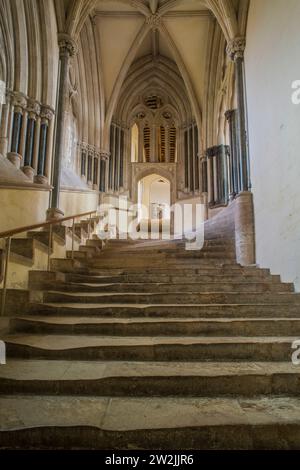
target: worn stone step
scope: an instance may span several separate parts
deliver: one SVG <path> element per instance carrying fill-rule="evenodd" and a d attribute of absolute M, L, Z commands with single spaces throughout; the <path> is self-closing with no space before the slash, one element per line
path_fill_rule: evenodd
<path fill-rule="evenodd" d="M 198 319 L 190 318 L 155 318 L 151 317 L 141 318 L 104 318 L 82 317 L 28 316 L 21 316 L 10 319 L 10 327 L 12 332 L 24 332 L 38 334 L 61 334 L 70 335 L 74 334 L 89 335 L 143 336 L 181 336 L 185 335 L 190 336 L 200 335 L 225 336 L 300 336 L 300 318 L 261 318 L 257 319 L 245 318 Z"/>
<path fill-rule="evenodd" d="M 297 338 L 293 337 L 173 337 L 121 337 L 117 336 L 51 335 L 46 336 L 42 335 L 15 334 L 4 337 L 7 350 L 7 358 L 52 359 L 87 360 L 158 361 L 234 361 L 276 361 L 291 362 L 292 344 Z"/>
<path fill-rule="evenodd" d="M 265 449 L 300 449 L 300 399 L 284 397 L 232 398 L 189 398 L 169 397 L 139 398 L 105 397 L 1 396 L 0 401 L 0 440 L 2 448 L 65 449 L 131 449 L 175 449 L 179 450 L 190 449 L 250 449 L 254 450 Z"/>
<path fill-rule="evenodd" d="M 237 274 L 245 274 L 253 276 L 261 275 L 262 276 L 271 274 L 269 269 L 259 269 L 255 267 L 242 267 L 237 264 L 226 265 L 220 266 L 216 265 L 216 266 L 211 265 L 199 266 L 194 267 L 189 264 L 188 266 L 174 267 L 171 269 L 168 267 L 133 267 L 121 267 L 113 268 L 109 266 L 96 269 L 97 268 L 87 268 L 81 273 L 94 276 L 132 274 L 140 275 L 147 274 L 155 275 L 157 274 L 168 275 L 172 274 L 173 275 L 213 275 L 217 274 L 221 275 L 226 274 L 226 275 Z"/>
<path fill-rule="evenodd" d="M 163 293 L 159 292 L 137 293 L 133 292 L 123 293 L 114 292 L 108 293 L 78 292 L 66 293 L 51 291 L 43 293 L 44 302 L 93 303 L 106 303 L 159 304 L 169 303 L 178 304 L 235 304 L 239 303 L 248 304 L 267 303 L 272 302 L 284 304 L 300 304 L 300 294 L 294 293 L 250 293 L 232 292 L 228 293 L 218 292 L 193 293 L 189 292 L 183 292 Z"/>
<path fill-rule="evenodd" d="M 264 277 L 261 275 L 234 274 L 230 275 L 225 274 L 205 275 L 198 274 L 190 275 L 191 274 L 182 275 L 162 274 L 158 273 L 156 274 L 125 274 L 106 276 L 92 276 L 86 275 L 66 274 L 65 278 L 66 282 L 79 283 L 84 282 L 93 284 L 104 283 L 133 282 L 131 283 L 140 282 L 146 282 L 179 283 L 183 283 L 187 284 L 195 282 L 206 283 L 216 283 L 225 282 L 240 283 L 253 283 L 264 282 L 278 284 L 280 281 L 280 276 L 265 275 Z"/>
<path fill-rule="evenodd" d="M 101 251 L 97 246 L 82 245 L 79 247 L 79 251 L 81 252 L 84 252 L 88 254 L 89 255 L 93 256 L 97 256 Z"/>
<path fill-rule="evenodd" d="M 228 254 L 235 255 L 235 247 L 232 245 L 205 245 L 204 243 L 202 250 L 192 250 L 192 251 L 176 247 L 160 247 L 154 248 L 150 247 L 130 248 L 126 247 L 118 249 L 110 248 L 112 249 L 106 248 L 102 251 L 101 257 L 105 257 L 109 256 L 113 258 L 120 256 L 131 255 L 134 257 L 145 256 L 145 257 L 150 256 L 160 257 L 163 256 L 167 257 L 171 256 L 180 257 L 184 255 L 193 256 L 197 257 L 197 255 L 204 254 L 217 255 L 223 254 L 227 255 Z"/>
<path fill-rule="evenodd" d="M 274 292 L 278 293 L 289 292 L 294 292 L 294 288 L 293 284 L 283 283 L 269 283 L 265 282 L 253 283 L 228 283 L 223 282 L 205 283 L 198 282 L 182 283 L 167 283 L 161 282 L 149 283 L 145 282 L 121 282 L 117 283 L 113 282 L 109 283 L 82 283 L 60 282 L 48 282 L 48 289 L 60 292 L 96 292 L 94 293 L 110 292 L 127 293 L 125 292 L 146 293 L 150 292 L 164 293 L 181 292 L 185 293 L 186 291 L 198 293 L 213 292 L 228 292 L 251 293 L 261 293 Z"/>
<path fill-rule="evenodd" d="M 89 266 L 97 267 L 100 268 L 104 266 L 118 268 L 137 267 L 145 266 L 149 268 L 161 267 L 165 269 L 166 265 L 171 270 L 173 266 L 182 267 L 187 266 L 190 268 L 198 268 L 208 266 L 216 267 L 226 265 L 229 267 L 235 264 L 233 258 L 230 256 L 214 256 L 208 257 L 204 254 L 191 258 L 187 256 L 177 257 L 164 257 L 166 258 L 151 256 L 147 257 L 143 256 L 136 257 L 124 256 L 117 256 L 113 259 L 110 255 L 104 256 L 96 256 L 91 259 L 87 259 Z M 74 256 L 79 259 L 83 257 L 83 252 L 74 251 Z M 71 257 L 71 252 L 67 252 L 67 258 Z"/>
<path fill-rule="evenodd" d="M 155 304 L 117 304 L 75 303 L 31 303 L 28 307 L 28 312 L 33 315 L 92 316 L 117 317 L 121 318 L 130 317 L 167 317 L 172 318 L 177 317 L 188 318 L 186 317 L 197 318 L 236 318 L 245 317 L 252 318 L 269 317 L 276 318 L 280 317 L 289 318 L 299 318 L 300 314 L 300 306 L 291 304 L 280 304 L 271 302 L 267 304 L 220 304 Z"/>
<path fill-rule="evenodd" d="M 87 270 L 84 266 L 80 261 L 76 259 L 51 258 L 51 269 L 52 271 L 56 271 L 64 273 L 74 272 L 79 273 L 84 272 Z"/>
<path fill-rule="evenodd" d="M 284 395 L 288 394 L 294 396 L 299 394 L 300 368 L 288 363 L 252 362 L 238 363 L 184 362 L 180 363 L 160 362 L 105 362 L 96 361 L 90 362 L 80 361 L 72 362 L 68 361 L 24 360 L 10 360 L 6 367 L 0 368 L 0 394 L 21 394 L 101 396 L 142 396 L 146 397 L 157 396 L 177 396 L 181 397 L 196 396 L 212 396 L 216 397 L 232 395 L 250 397 L 262 394 Z"/>

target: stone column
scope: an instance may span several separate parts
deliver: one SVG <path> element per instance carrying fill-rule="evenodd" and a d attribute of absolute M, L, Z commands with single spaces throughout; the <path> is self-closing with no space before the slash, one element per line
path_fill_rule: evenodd
<path fill-rule="evenodd" d="M 112 124 L 111 129 L 111 152 L 109 166 L 110 176 L 110 180 L 109 187 L 112 193 L 113 191 L 114 193 L 115 183 L 115 168 L 116 148 L 116 135 L 117 129 L 115 124 Z"/>
<path fill-rule="evenodd" d="M 39 146 L 38 157 L 37 170 L 37 174 L 35 178 L 35 182 L 39 184 L 48 184 L 48 175 L 50 171 L 49 167 L 50 165 L 51 155 L 49 151 L 49 143 L 51 136 L 49 132 L 50 126 L 52 120 L 54 115 L 54 111 L 48 106 L 42 106 L 40 115 L 41 119 L 40 132 Z"/>
<path fill-rule="evenodd" d="M 93 184 L 93 163 L 94 153 L 94 149 L 93 147 L 89 145 L 88 148 L 87 167 L 87 183 L 91 188 Z"/>
<path fill-rule="evenodd" d="M 24 163 L 25 152 L 26 140 L 27 129 L 28 121 L 28 114 L 27 109 L 23 109 L 22 120 L 21 130 L 20 135 L 19 149 L 19 153 L 21 156 Z"/>
<path fill-rule="evenodd" d="M 80 147 L 81 155 L 81 177 L 84 179 L 86 179 L 87 175 L 87 151 L 86 146 L 83 142 Z"/>
<path fill-rule="evenodd" d="M 2 105 L 1 123 L 0 130 L 0 152 L 4 157 L 7 153 L 8 147 L 8 128 L 10 103 L 6 102 L 6 103 Z"/>
<path fill-rule="evenodd" d="M 95 190 L 99 190 L 99 176 L 100 166 L 99 161 L 100 155 L 98 151 L 95 151 L 93 166 L 93 189 Z"/>
<path fill-rule="evenodd" d="M 23 111 L 26 107 L 27 103 L 26 97 L 22 93 L 16 92 L 12 94 L 13 115 L 12 130 L 11 147 L 10 151 L 7 155 L 7 157 L 13 165 L 14 164 L 19 169 L 21 164 L 22 159 L 22 155 L 20 153 L 20 142 L 21 136 L 23 115 Z"/>
<path fill-rule="evenodd" d="M 38 163 L 39 149 L 40 133 L 41 123 L 41 119 L 40 115 L 38 115 L 36 116 L 35 127 L 35 133 L 33 151 L 32 166 L 34 169 L 36 173 L 37 170 Z"/>
<path fill-rule="evenodd" d="M 236 197 L 235 218 L 235 230 L 236 250 L 237 260 L 240 264 L 245 266 L 255 264 L 255 235 L 254 220 L 253 197 L 251 190 L 248 138 L 246 94 L 244 62 L 245 38 L 236 38 L 229 42 L 226 51 L 235 64 L 236 86 L 238 109 L 238 119 L 237 134 L 238 146 L 240 151 L 239 160 L 239 186 L 240 194 Z"/>
<path fill-rule="evenodd" d="M 235 204 L 235 238 L 237 262 L 244 266 L 254 265 L 256 263 L 255 244 L 254 214 L 253 201 L 253 194 L 249 191 L 242 192 L 236 197 Z"/>
<path fill-rule="evenodd" d="M 28 101 L 27 108 L 28 117 L 27 118 L 27 129 L 25 143 L 24 162 L 24 166 L 22 170 L 29 179 L 33 182 L 34 176 L 34 147 L 36 136 L 36 124 L 37 118 L 40 113 L 40 107 L 39 103 L 33 100 L 29 99 Z"/>
<path fill-rule="evenodd" d="M 47 183 L 50 183 L 52 168 L 52 164 L 53 158 L 52 160 L 53 152 L 53 147 L 54 141 L 53 143 L 54 135 L 54 126 L 55 122 L 54 118 L 55 112 L 50 106 L 44 106 L 43 109 L 44 116 L 48 121 L 48 129 L 47 140 L 46 157 L 44 175 L 47 180 Z"/>
<path fill-rule="evenodd" d="M 122 128 L 120 132 L 120 164 L 119 183 L 119 190 L 122 191 L 123 191 L 124 187 L 124 163 L 125 143 L 125 130 Z"/>
<path fill-rule="evenodd" d="M 249 157 L 248 134 L 247 109 L 244 62 L 245 38 L 236 38 L 227 44 L 227 52 L 232 61 L 234 61 L 235 65 L 236 88 L 238 108 L 239 132 L 240 162 L 241 191 L 247 191 L 251 190 L 250 170 Z"/>
<path fill-rule="evenodd" d="M 47 213 L 47 218 L 60 218 L 63 214 L 59 207 L 61 167 L 64 151 L 64 145 L 66 130 L 66 116 L 68 112 L 69 102 L 69 70 L 71 59 L 77 52 L 78 48 L 74 40 L 69 36 L 64 34 L 60 34 L 58 39 L 60 59 L 60 66 L 57 107 L 57 113 L 56 132 L 54 156 L 52 182 L 53 188 L 51 200 L 51 206 Z"/>
<path fill-rule="evenodd" d="M 121 133 L 121 129 L 119 125 L 116 128 L 116 139 L 115 158 L 115 174 L 114 189 L 115 191 L 119 191 L 119 185 L 120 165 L 120 147 Z"/>
<path fill-rule="evenodd" d="M 106 193 L 108 189 L 108 172 L 109 166 L 110 152 L 108 151 L 102 150 L 100 151 L 101 167 L 101 185 L 100 190 L 102 193 Z"/>

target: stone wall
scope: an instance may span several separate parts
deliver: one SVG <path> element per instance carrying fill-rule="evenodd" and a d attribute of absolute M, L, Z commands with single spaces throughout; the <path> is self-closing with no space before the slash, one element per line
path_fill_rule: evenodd
<path fill-rule="evenodd" d="M 300 168 L 299 154 L 300 142 L 300 105 L 292 104 L 292 82 L 300 79 L 299 50 L 299 28 L 300 0 L 251 0 L 248 23 L 246 52 L 245 56 L 249 123 L 251 169 L 255 208 L 256 242 L 257 261 L 261 267 L 270 267 L 273 273 L 282 275 L 283 281 L 293 281 L 300 291 L 300 186 L 299 182 Z"/>

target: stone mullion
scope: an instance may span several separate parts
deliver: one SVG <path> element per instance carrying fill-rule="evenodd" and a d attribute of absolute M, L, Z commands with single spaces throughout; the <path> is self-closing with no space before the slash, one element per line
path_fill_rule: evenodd
<path fill-rule="evenodd" d="M 158 156 L 157 149 L 157 128 L 155 124 L 153 124 L 150 128 L 151 133 L 150 138 L 150 162 L 154 162 L 158 161 L 157 156 Z"/>
<path fill-rule="evenodd" d="M 166 126 L 165 127 L 165 160 L 168 164 L 170 161 L 170 126 L 168 125 Z"/>
<path fill-rule="evenodd" d="M 140 124 L 139 122 L 138 131 L 138 162 L 141 163 L 142 163 L 144 159 L 143 158 L 144 140 L 144 127 L 141 122 Z"/>

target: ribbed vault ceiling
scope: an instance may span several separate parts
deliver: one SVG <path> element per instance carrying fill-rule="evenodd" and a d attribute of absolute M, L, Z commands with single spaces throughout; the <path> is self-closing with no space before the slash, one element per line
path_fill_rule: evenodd
<path fill-rule="evenodd" d="M 153 59 L 159 56 L 165 57 L 175 62 L 189 91 L 189 97 L 197 101 L 197 106 L 201 109 L 204 99 L 204 93 L 208 56 L 208 51 L 211 40 L 212 26 L 215 20 L 212 14 L 205 6 L 205 2 L 201 0 L 179 0 L 172 2 L 168 0 L 142 0 L 133 1 L 111 0 L 99 0 L 92 18 L 97 31 L 98 48 L 104 86 L 105 102 L 108 107 L 115 88 L 122 85 L 125 79 L 124 68 L 128 70 L 132 63 L 144 56 L 152 55 Z M 152 14 L 157 14 L 162 17 L 158 23 L 150 27 L 145 16 L 150 10 Z"/>

